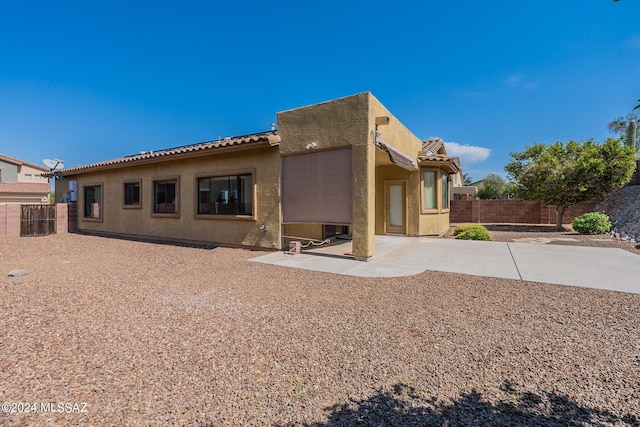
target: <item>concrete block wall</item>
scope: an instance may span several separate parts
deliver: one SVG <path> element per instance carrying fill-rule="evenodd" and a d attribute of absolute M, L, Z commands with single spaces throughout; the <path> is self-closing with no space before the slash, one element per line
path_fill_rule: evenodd
<path fill-rule="evenodd" d="M 66 204 L 67 208 L 67 233 L 78 233 L 78 207 L 77 203 Z"/>
<path fill-rule="evenodd" d="M 56 234 L 68 233 L 68 205 L 62 203 L 60 204 L 56 204 Z"/>
<path fill-rule="evenodd" d="M 0 204 L 0 237 L 20 237 L 21 208 L 19 204 Z M 69 226 L 68 205 L 64 204 L 56 204 L 56 233 L 65 233 L 69 232 Z"/>
<path fill-rule="evenodd" d="M 450 223 L 514 223 L 537 224 L 555 224 L 556 218 L 555 206 L 546 205 L 539 201 L 495 200 L 452 200 L 450 208 Z M 586 212 L 591 212 L 602 199 L 593 199 L 572 207 L 566 211 L 563 217 L 563 223 L 571 223 L 574 218 Z"/>
<path fill-rule="evenodd" d="M 16 237 L 20 237 L 20 205 L 14 204 L 0 204 L 0 236 Z"/>

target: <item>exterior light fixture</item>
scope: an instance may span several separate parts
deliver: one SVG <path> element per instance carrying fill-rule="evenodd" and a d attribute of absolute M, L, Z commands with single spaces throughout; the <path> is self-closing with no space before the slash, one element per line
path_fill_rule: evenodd
<path fill-rule="evenodd" d="M 375 124 L 376 126 L 383 125 L 388 125 L 390 120 L 391 119 L 387 116 L 381 116 L 375 118 Z"/>

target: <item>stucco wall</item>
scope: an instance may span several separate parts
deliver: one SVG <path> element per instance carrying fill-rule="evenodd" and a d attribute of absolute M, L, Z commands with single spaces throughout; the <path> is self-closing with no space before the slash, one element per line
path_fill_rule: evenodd
<path fill-rule="evenodd" d="M 420 235 L 425 235 L 430 236 L 439 235 L 444 233 L 448 230 L 449 226 L 449 212 L 441 212 L 443 213 L 423 214 L 420 215 Z"/>
<path fill-rule="evenodd" d="M 357 95 L 278 113 L 279 134 L 283 137 L 280 149 L 283 156 L 309 152 L 309 144 L 315 144 L 315 150 L 335 149 L 350 146 L 352 159 L 352 218 L 353 254 L 358 259 L 366 259 L 374 253 L 374 234 L 385 234 L 385 180 L 406 180 L 407 224 L 406 234 L 410 236 L 440 234 L 448 229 L 448 213 L 421 215 L 421 191 L 419 170 L 408 171 L 392 164 L 387 154 L 376 148 L 373 130 L 377 128 L 381 138 L 412 158 L 417 158 L 423 142 L 412 133 L 369 92 Z M 376 126 L 376 117 L 389 117 L 388 124 Z M 322 230 L 320 226 L 300 229 L 309 232 Z"/>
<path fill-rule="evenodd" d="M 389 117 L 389 124 L 376 126 L 381 138 L 410 157 L 416 159 L 422 146 L 422 141 L 416 136 L 403 124 L 381 103 L 372 94 L 369 106 L 369 129 L 375 129 L 375 117 Z"/>
<path fill-rule="evenodd" d="M 17 178 L 17 182 L 40 183 L 48 183 L 50 179 L 40 176 L 44 173 L 49 171 L 35 168 L 27 165 L 22 165 L 19 169 Z M 27 175 L 30 175 L 30 179 L 27 179 Z"/>
<path fill-rule="evenodd" d="M 93 232 L 206 243 L 255 247 L 273 249 L 280 248 L 280 231 L 279 182 L 280 162 L 277 147 L 263 147 L 244 150 L 141 165 L 78 175 L 78 222 L 80 231 Z M 197 217 L 197 176 L 244 173 L 254 171 L 254 218 L 231 219 L 212 216 Z M 179 217 L 153 216 L 153 180 L 178 177 L 179 181 L 178 197 Z M 102 220 L 84 219 L 84 186 L 102 184 Z M 124 183 L 140 179 L 140 208 L 123 207 L 124 193 Z M 265 232 L 260 226 L 266 226 Z"/>
<path fill-rule="evenodd" d="M 17 165 L 0 160 L 0 168 L 1 178 L 0 182 L 9 183 L 13 183 L 18 182 L 18 169 Z"/>
<path fill-rule="evenodd" d="M 287 224 L 283 225 L 283 235 L 295 237 L 300 238 L 321 240 L 323 236 L 323 228 L 321 224 L 306 223 L 308 224 Z M 285 248 L 287 248 L 288 241 L 293 240 L 299 240 L 301 239 L 289 238 L 283 238 L 285 244 Z"/>
<path fill-rule="evenodd" d="M 387 211 L 386 210 L 386 187 L 385 183 L 389 181 L 405 181 L 406 198 L 407 226 L 406 235 L 411 236 L 417 236 L 419 233 L 419 225 L 418 220 L 420 201 L 418 190 L 418 171 L 411 172 L 394 165 L 376 166 L 376 196 L 375 233 L 381 235 L 386 234 L 386 227 L 385 227 Z"/>
<path fill-rule="evenodd" d="M 313 143 L 317 144 L 315 150 L 327 150 L 347 147 L 351 147 L 352 231 L 353 254 L 355 258 L 364 260 L 373 255 L 375 226 L 374 218 L 375 210 L 375 155 L 373 141 L 370 134 L 371 128 L 369 104 L 373 98 L 369 92 L 278 113 L 278 132 L 282 138 L 280 149 L 283 156 L 308 152 L 307 146 Z"/>
<path fill-rule="evenodd" d="M 376 157 L 376 234 L 385 234 L 385 216 L 386 212 L 385 195 L 385 181 L 392 180 L 406 180 L 407 212 L 407 229 L 406 234 L 410 236 L 429 235 L 438 235 L 447 231 L 449 224 L 449 216 L 448 212 L 434 213 L 422 213 L 422 186 L 419 169 L 409 171 L 392 164 L 387 154 L 378 149 Z M 370 118 L 374 122 L 370 125 L 375 128 L 375 117 L 385 116 L 389 117 L 389 125 L 379 125 L 377 128 L 381 138 L 403 152 L 411 158 L 417 158 L 422 146 L 422 141 L 410 131 L 379 102 L 374 97 L 370 105 Z"/>

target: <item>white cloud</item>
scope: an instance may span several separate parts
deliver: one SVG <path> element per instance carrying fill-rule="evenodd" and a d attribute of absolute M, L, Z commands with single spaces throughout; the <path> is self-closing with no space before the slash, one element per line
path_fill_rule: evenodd
<path fill-rule="evenodd" d="M 492 151 L 489 148 L 468 145 L 466 144 L 462 145 L 455 142 L 445 142 L 445 147 L 447 155 L 459 157 L 463 166 L 468 167 L 469 165 L 481 162 L 487 159 Z"/>
<path fill-rule="evenodd" d="M 509 76 L 506 81 L 510 86 L 515 87 L 519 86 L 523 78 L 523 75 L 511 75 L 513 76 Z"/>
<path fill-rule="evenodd" d="M 521 74 L 513 75 L 507 77 L 506 82 L 510 87 L 517 88 L 523 88 L 527 90 L 531 90 L 535 89 L 539 84 L 536 82 L 525 80 L 525 76 Z"/>

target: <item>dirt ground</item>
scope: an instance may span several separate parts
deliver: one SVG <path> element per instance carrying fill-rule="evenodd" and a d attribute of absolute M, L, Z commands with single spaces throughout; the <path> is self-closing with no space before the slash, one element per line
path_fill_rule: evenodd
<path fill-rule="evenodd" d="M 39 238 L 0 238 L 0 425 L 187 425 L 426 426 L 638 426 L 640 422 L 640 295 L 430 271 L 403 278 L 358 278 L 248 262 L 264 252 L 225 248 L 208 249 L 122 240 L 74 234 L 63 234 Z M 540 236 L 574 237 L 549 231 L 490 227 L 495 240 Z M 26 276 L 7 277 L 11 269 L 27 269 Z"/>

